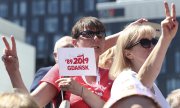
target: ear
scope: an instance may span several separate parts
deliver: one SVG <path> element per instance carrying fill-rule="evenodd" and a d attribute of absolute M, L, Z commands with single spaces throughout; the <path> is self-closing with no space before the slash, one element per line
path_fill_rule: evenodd
<path fill-rule="evenodd" d="M 58 59 L 58 56 L 56 52 L 53 52 L 53 56 L 56 63 L 57 63 Z"/>
<path fill-rule="evenodd" d="M 77 39 L 72 39 L 72 43 L 74 47 L 77 47 Z"/>
<path fill-rule="evenodd" d="M 126 50 L 124 51 L 125 57 L 126 57 L 131 60 L 132 58 L 133 60 L 133 55 L 130 50 Z"/>

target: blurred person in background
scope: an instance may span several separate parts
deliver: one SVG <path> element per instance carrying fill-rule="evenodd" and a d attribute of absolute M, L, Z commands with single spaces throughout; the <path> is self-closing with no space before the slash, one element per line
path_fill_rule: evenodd
<path fill-rule="evenodd" d="M 4 92 L 0 93 L 0 108 L 40 108 L 37 103 L 36 103 L 32 97 L 27 94 L 23 93 L 21 90 L 17 90 L 17 89 L 13 92 Z"/>
<path fill-rule="evenodd" d="M 169 103 L 171 108 L 180 108 L 180 89 L 176 89 L 172 91 L 168 94 L 168 95 L 166 99 L 168 103 Z"/>

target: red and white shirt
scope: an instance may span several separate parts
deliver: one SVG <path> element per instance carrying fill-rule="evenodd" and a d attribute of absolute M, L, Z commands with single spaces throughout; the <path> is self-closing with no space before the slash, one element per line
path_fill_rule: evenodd
<path fill-rule="evenodd" d="M 98 68 L 99 72 L 98 71 L 99 77 L 99 79 L 98 83 L 92 84 L 91 85 L 86 82 L 83 77 L 84 76 L 74 76 L 70 78 L 72 78 L 78 82 L 82 85 L 87 88 L 95 94 L 99 96 L 105 101 L 107 101 L 108 100 L 110 96 L 110 92 L 112 85 L 113 81 L 108 78 L 108 76 L 109 70 L 100 68 Z M 59 92 L 60 92 L 60 88 L 59 88 L 57 83 L 54 82 L 60 78 L 62 77 L 59 74 L 59 67 L 56 63 L 56 65 L 54 65 L 51 69 L 44 77 L 41 81 L 42 82 L 46 82 L 53 85 L 58 91 Z M 70 93 L 71 92 L 66 92 L 65 95 L 65 99 L 70 101 L 71 107 L 72 108 L 90 108 L 81 97 L 78 96 Z"/>

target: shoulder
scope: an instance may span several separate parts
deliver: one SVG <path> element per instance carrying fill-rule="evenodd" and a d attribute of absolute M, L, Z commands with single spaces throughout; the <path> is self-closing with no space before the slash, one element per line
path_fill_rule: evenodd
<path fill-rule="evenodd" d="M 109 72 L 109 69 L 106 69 L 98 67 L 99 72 L 103 73 L 108 72 Z"/>
<path fill-rule="evenodd" d="M 122 71 L 117 77 L 114 81 L 113 83 L 112 90 L 115 89 L 116 89 L 121 90 L 119 89 L 124 88 L 122 86 L 126 87 L 125 86 L 133 82 L 137 83 L 141 83 L 140 82 L 136 77 L 136 73 L 133 71 L 129 69 L 126 69 Z M 116 91 L 118 90 L 114 90 Z"/>
<path fill-rule="evenodd" d="M 44 74 L 42 75 L 44 75 L 53 67 L 51 66 L 47 67 L 43 67 L 37 70 L 38 71 L 34 74 L 37 76 Z"/>
<path fill-rule="evenodd" d="M 54 66 L 50 66 L 46 67 L 43 67 L 39 69 L 38 68 L 38 72 L 40 70 L 49 70 Z"/>
<path fill-rule="evenodd" d="M 136 78 L 136 76 L 137 74 L 133 71 L 130 69 L 125 69 L 121 72 L 120 73 L 115 80 L 119 80 L 123 81 L 124 80 Z"/>

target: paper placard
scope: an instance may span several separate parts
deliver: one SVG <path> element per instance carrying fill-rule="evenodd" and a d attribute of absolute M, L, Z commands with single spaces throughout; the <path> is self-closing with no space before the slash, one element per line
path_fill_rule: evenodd
<path fill-rule="evenodd" d="M 88 76 L 97 76 L 96 67 L 96 63 L 94 49 L 92 48 L 59 48 L 58 51 L 58 58 L 59 70 L 60 76 L 79 76 L 83 75 Z"/>

